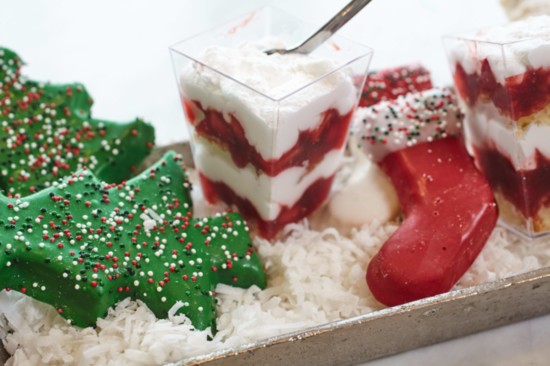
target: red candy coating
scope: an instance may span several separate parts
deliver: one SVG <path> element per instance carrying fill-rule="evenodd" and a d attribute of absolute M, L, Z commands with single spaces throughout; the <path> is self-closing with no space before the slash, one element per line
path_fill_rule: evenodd
<path fill-rule="evenodd" d="M 448 138 L 428 143 L 423 143 L 391 153 L 380 162 L 380 166 L 390 178 L 397 192 L 405 220 L 393 235 L 389 238 L 369 264 L 367 272 L 367 283 L 374 296 L 385 305 L 392 306 L 446 292 L 454 285 L 471 265 L 484 246 L 496 223 L 498 213 L 491 189 L 486 179 L 476 168 L 461 141 L 456 138 Z"/>

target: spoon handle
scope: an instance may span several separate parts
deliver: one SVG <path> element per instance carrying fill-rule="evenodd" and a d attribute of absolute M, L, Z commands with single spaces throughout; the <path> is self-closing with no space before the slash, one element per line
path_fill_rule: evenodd
<path fill-rule="evenodd" d="M 304 54 L 308 54 L 314 50 L 329 38 L 362 9 L 373 0 L 352 0 L 321 28 L 304 42 L 302 44 L 291 50 L 288 52 L 295 52 Z"/>

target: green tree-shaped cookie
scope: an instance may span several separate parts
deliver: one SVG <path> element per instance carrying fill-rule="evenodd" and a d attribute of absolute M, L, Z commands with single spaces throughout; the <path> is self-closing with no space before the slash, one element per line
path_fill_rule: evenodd
<path fill-rule="evenodd" d="M 265 273 L 251 242 L 247 227 L 240 215 L 233 213 L 193 220 L 189 181 L 176 154 L 169 152 L 159 162 L 135 178 L 119 184 L 107 184 L 100 181 L 88 170 L 78 172 L 35 194 L 19 199 L 0 196 L 0 290 L 6 288 L 19 291 L 55 307 L 61 315 L 77 326 L 89 326 L 95 324 L 97 318 L 106 315 L 107 309 L 126 297 L 142 300 L 159 318 L 165 318 L 169 309 L 179 300 L 184 304 L 179 313 L 187 314 L 196 328 L 203 329 L 215 324 L 215 301 L 213 293 L 216 284 L 221 283 L 244 287 L 255 284 L 262 288 L 266 285 Z"/>
<path fill-rule="evenodd" d="M 0 47 L 0 189 L 12 195 L 17 193 L 24 196 L 49 186 L 58 179 L 86 166 L 102 179 L 111 182 L 119 182 L 130 177 L 133 169 L 149 154 L 154 142 L 154 131 L 152 126 L 140 120 L 127 123 L 115 123 L 91 118 L 92 99 L 81 84 L 69 84 L 55 85 L 26 80 L 21 74 L 22 61 L 13 51 Z"/>

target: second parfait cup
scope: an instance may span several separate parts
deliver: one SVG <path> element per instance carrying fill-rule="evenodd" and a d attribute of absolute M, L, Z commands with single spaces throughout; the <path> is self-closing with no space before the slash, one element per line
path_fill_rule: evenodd
<path fill-rule="evenodd" d="M 493 188 L 499 208 L 502 223 L 523 236 L 530 238 L 539 237 L 550 233 L 550 33 L 550 17 L 543 16 L 446 38 L 445 43 L 453 74 L 454 83 L 465 113 L 465 135 L 468 146 L 478 166 L 487 177 Z"/>
<path fill-rule="evenodd" d="M 299 221 L 321 206 L 329 195 L 333 179 L 339 167 L 348 134 L 352 115 L 358 103 L 372 54 L 372 49 L 335 35 L 309 55 L 266 55 L 265 49 L 295 46 L 314 32 L 315 28 L 281 11 L 271 8 L 263 8 L 227 24 L 179 43 L 171 48 L 172 58 L 189 132 L 193 156 L 205 197 L 211 203 L 222 201 L 237 208 L 247 219 L 258 234 L 269 239 L 274 238 L 287 223 Z"/>

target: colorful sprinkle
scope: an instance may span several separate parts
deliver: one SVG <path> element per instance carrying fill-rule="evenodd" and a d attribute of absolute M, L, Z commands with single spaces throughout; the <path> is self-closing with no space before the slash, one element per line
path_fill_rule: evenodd
<path fill-rule="evenodd" d="M 376 161 L 380 160 L 388 153 L 418 144 L 456 135 L 461 131 L 463 115 L 458 106 L 454 92 L 448 89 L 435 88 L 430 90 L 399 97 L 395 100 L 382 102 L 374 106 L 363 108 L 358 108 L 354 118 L 353 134 L 364 151 Z"/>
<path fill-rule="evenodd" d="M 61 177 L 66 176 L 77 170 L 87 167 L 97 174 L 99 178 L 111 182 L 119 182 L 132 176 L 131 166 L 138 165 L 150 152 L 154 138 L 154 130 L 152 126 L 138 119 L 128 123 L 115 123 L 91 118 L 92 99 L 81 84 L 63 84 L 55 85 L 28 80 L 21 75 L 22 62 L 18 55 L 11 50 L 0 48 L 0 188 L 12 196 L 16 195 L 25 196 L 50 186 Z"/>
<path fill-rule="evenodd" d="M 168 152 L 162 160 L 140 175 L 126 182 L 114 185 L 101 182 L 87 169 L 53 183 L 51 187 L 24 198 L 0 197 L 0 288 L 20 289 L 28 295 L 53 306 L 64 317 L 77 326 L 94 326 L 98 317 L 106 316 L 107 309 L 126 297 L 142 300 L 160 318 L 166 318 L 170 308 L 180 301 L 190 305 L 181 308 L 180 312 L 188 316 L 197 329 L 204 329 L 215 324 L 215 300 L 212 294 L 218 283 L 242 287 L 254 285 L 264 288 L 266 284 L 265 274 L 251 241 L 246 224 L 237 213 L 225 213 L 212 217 L 193 219 L 189 183 L 178 156 Z"/>

